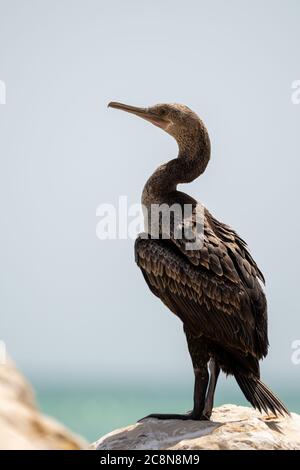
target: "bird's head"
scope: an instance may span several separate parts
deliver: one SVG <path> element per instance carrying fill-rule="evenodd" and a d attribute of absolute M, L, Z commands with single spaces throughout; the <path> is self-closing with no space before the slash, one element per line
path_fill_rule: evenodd
<path fill-rule="evenodd" d="M 179 146 L 183 151 L 185 147 L 189 147 L 200 138 L 209 141 L 207 132 L 203 123 L 196 113 L 186 106 L 181 104 L 159 104 L 146 108 L 132 106 L 117 102 L 109 102 L 108 107 L 125 111 L 142 118 L 161 128 L 175 138 Z"/>

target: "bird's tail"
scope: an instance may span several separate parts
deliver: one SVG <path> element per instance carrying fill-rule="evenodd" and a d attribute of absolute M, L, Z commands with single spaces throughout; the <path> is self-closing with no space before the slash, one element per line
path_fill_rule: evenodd
<path fill-rule="evenodd" d="M 268 387 L 257 378 L 253 377 L 248 377 L 244 375 L 235 374 L 235 377 L 242 391 L 247 399 L 252 405 L 253 407 L 257 409 L 261 412 L 264 411 L 268 414 L 270 412 L 276 415 L 280 414 L 283 416 L 290 415 L 289 411 L 285 406 L 273 393 Z"/>

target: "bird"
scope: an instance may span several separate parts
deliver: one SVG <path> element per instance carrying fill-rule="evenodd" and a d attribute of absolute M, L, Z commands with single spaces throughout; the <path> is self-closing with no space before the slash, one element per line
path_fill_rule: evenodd
<path fill-rule="evenodd" d="M 220 371 L 228 375 L 233 375 L 247 400 L 259 411 L 278 416 L 289 415 L 289 411 L 276 395 L 261 381 L 259 361 L 267 355 L 269 346 L 268 331 L 267 301 L 264 291 L 264 276 L 251 255 L 246 243 L 230 226 L 219 221 L 199 202 L 187 194 L 178 190 L 178 185 L 191 182 L 204 173 L 211 156 L 211 145 L 209 135 L 205 125 L 198 115 L 185 105 L 162 103 L 149 107 L 137 107 L 118 102 L 109 102 L 108 107 L 124 111 L 140 117 L 165 131 L 177 141 L 178 155 L 156 169 L 145 184 L 141 200 L 145 218 L 145 231 L 137 236 L 135 243 L 135 260 L 151 292 L 162 301 L 167 308 L 181 320 L 191 358 L 194 374 L 193 409 L 186 413 L 152 413 L 144 418 L 191 420 L 211 420 L 215 391 Z M 164 207 L 169 209 L 175 205 L 181 209 L 181 217 L 170 217 L 169 234 L 160 216 L 154 221 L 152 207 Z"/>

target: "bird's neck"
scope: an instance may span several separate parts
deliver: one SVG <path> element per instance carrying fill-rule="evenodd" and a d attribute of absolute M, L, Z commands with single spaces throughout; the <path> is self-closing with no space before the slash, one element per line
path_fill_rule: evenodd
<path fill-rule="evenodd" d="M 150 208 L 151 204 L 159 204 L 168 200 L 168 196 L 176 190 L 178 184 L 188 183 L 194 180 L 204 172 L 210 157 L 210 143 L 208 134 L 204 126 L 200 130 L 199 135 L 190 139 L 185 136 L 180 136 L 176 139 L 178 144 L 179 150 L 178 157 L 158 167 L 145 184 L 142 196 L 142 203 L 145 208 Z"/>

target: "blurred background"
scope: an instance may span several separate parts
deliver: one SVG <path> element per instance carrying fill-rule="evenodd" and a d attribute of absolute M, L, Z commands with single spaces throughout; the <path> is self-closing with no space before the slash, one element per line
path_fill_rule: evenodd
<path fill-rule="evenodd" d="M 205 175 L 184 189 L 203 202 L 216 217 L 232 226 L 247 240 L 252 253 L 266 277 L 269 312 L 270 352 L 262 367 L 264 381 L 284 400 L 291 410 L 299 412 L 300 366 L 292 362 L 292 342 L 300 338 L 300 322 L 298 305 L 300 249 L 298 206 L 299 202 L 300 106 L 292 103 L 292 83 L 299 78 L 300 4 L 297 0 L 227 0 L 198 1 L 92 0 L 0 0 L 0 78 L 6 85 L 6 104 L 0 104 L 0 206 L 1 220 L 0 243 L 0 338 L 22 371 L 33 384 L 42 410 L 54 416 L 90 441 L 115 428 L 131 423 L 151 412 L 184 412 L 192 407 L 193 374 L 181 324 L 149 291 L 134 261 L 132 240 L 99 240 L 96 236 L 96 208 L 103 203 L 117 204 L 120 195 L 128 196 L 128 204 L 139 202 L 145 180 L 158 165 L 176 155 L 176 144 L 168 135 L 141 120 L 106 108 L 111 99 L 143 107 L 164 101 L 187 104 L 202 117 L 208 128 L 212 144 L 212 158 Z M 222 377 L 217 393 L 217 403 L 246 403 L 233 380 Z"/>

